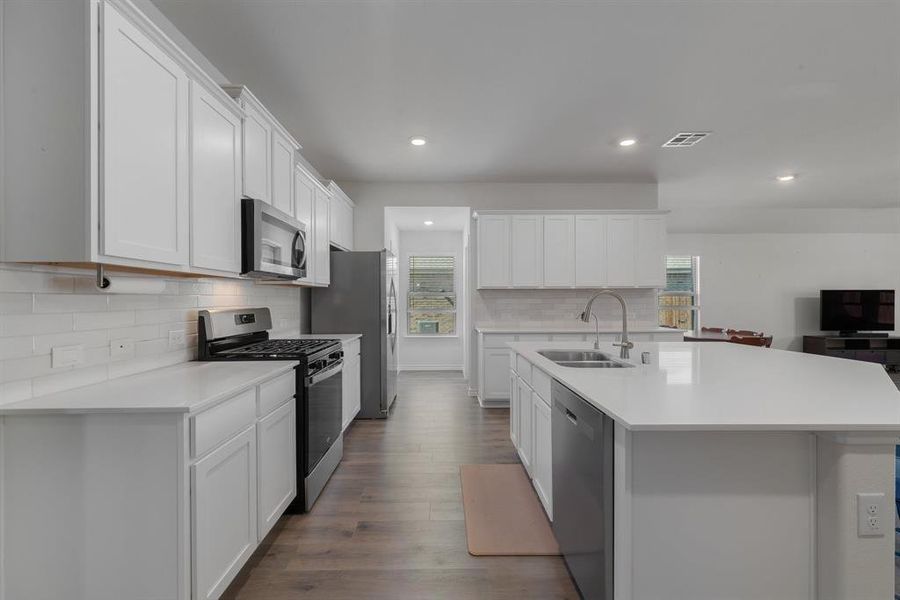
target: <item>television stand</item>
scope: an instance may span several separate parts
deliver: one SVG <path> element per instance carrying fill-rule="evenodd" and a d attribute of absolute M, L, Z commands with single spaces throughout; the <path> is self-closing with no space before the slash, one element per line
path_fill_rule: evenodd
<path fill-rule="evenodd" d="M 841 331 L 838 335 L 839 337 L 858 338 L 884 338 L 889 337 L 889 333 L 868 333 L 853 331 Z"/>
<path fill-rule="evenodd" d="M 880 333 L 872 334 L 863 334 L 857 333 L 852 335 L 834 334 L 810 335 L 803 336 L 803 352 L 813 354 L 871 362 L 892 366 L 900 364 L 900 337 L 895 337 Z"/>

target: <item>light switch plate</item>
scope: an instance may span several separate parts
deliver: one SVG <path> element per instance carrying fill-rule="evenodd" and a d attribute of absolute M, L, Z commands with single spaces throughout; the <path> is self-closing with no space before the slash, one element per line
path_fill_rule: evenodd
<path fill-rule="evenodd" d="M 119 339 L 110 342 L 110 360 L 121 360 L 135 357 L 135 344 L 134 340 L 128 339 Z"/>
<path fill-rule="evenodd" d="M 84 363 L 85 359 L 85 355 L 84 346 L 80 344 L 79 345 L 63 346 L 53 347 L 51 351 L 51 368 L 60 368 L 80 365 Z"/>
<path fill-rule="evenodd" d="M 885 509 L 885 493 L 858 493 L 857 498 L 858 520 L 858 537 L 880 537 L 885 535 L 886 528 L 888 517 L 893 515 L 893 512 L 888 513 Z"/>
<path fill-rule="evenodd" d="M 186 341 L 186 334 L 185 330 L 170 330 L 168 336 L 168 347 L 170 350 L 175 349 L 179 349 L 185 347 Z"/>

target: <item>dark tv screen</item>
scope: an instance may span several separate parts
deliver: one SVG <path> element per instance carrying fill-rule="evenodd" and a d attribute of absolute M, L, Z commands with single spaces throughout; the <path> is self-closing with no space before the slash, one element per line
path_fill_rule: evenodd
<path fill-rule="evenodd" d="M 855 332 L 860 331 L 894 331 L 894 290 L 820 290 L 820 326 L 823 331 Z"/>

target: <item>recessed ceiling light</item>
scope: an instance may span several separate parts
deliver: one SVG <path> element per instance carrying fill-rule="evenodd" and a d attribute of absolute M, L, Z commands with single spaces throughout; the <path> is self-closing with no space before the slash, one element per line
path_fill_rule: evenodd
<path fill-rule="evenodd" d="M 432 221 L 424 221 L 424 225 L 429 226 L 431 226 L 435 223 Z"/>
<path fill-rule="evenodd" d="M 410 144 L 414 146 L 424 146 L 427 142 L 426 138 L 420 136 L 417 136 L 410 138 Z"/>
<path fill-rule="evenodd" d="M 619 141 L 618 145 L 622 147 L 628 147 L 632 146 L 636 144 L 636 139 L 632 138 L 626 138 Z"/>
<path fill-rule="evenodd" d="M 794 174 L 783 174 L 785 175 L 780 175 L 776 177 L 777 181 L 782 182 L 788 182 L 792 181 L 796 179 L 796 175 Z"/>

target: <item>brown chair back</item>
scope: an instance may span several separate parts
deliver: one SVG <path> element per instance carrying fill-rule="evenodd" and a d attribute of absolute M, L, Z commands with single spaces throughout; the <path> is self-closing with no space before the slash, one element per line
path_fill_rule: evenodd
<path fill-rule="evenodd" d="M 722 333 L 724 332 L 724 328 L 718 327 L 707 327 L 703 326 L 705 327 L 701 327 L 701 331 L 706 332 L 718 333 Z"/>
<path fill-rule="evenodd" d="M 740 336 L 732 335 L 729 340 L 732 343 L 748 345 L 760 347 L 771 347 L 772 341 L 773 340 L 772 336 Z"/>

